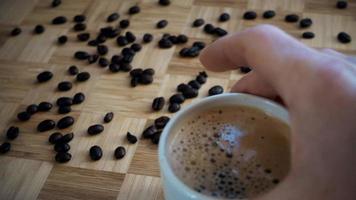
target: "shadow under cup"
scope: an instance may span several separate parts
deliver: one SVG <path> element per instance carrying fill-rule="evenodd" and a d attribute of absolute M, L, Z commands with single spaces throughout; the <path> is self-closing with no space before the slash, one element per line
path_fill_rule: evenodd
<path fill-rule="evenodd" d="M 159 145 L 159 159 L 165 197 L 169 200 L 176 199 L 243 199 L 255 197 L 263 194 L 274 187 L 287 175 L 290 165 L 290 153 L 288 112 L 282 107 L 266 99 L 251 95 L 234 93 L 236 94 L 224 94 L 206 98 L 185 108 L 171 119 L 164 130 Z"/>

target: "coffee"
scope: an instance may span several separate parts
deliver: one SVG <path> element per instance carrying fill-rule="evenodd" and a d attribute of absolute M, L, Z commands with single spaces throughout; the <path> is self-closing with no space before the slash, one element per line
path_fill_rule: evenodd
<path fill-rule="evenodd" d="M 290 130 L 288 125 L 278 119 L 270 116 L 258 109 L 244 106 L 227 106 L 229 107 L 214 108 L 208 109 L 190 116 L 180 122 L 172 129 L 172 133 L 169 139 L 169 162 L 176 176 L 191 188 L 206 195 L 222 198 L 248 198 L 255 197 L 271 189 L 283 179 L 288 173 L 290 166 L 290 147 L 289 136 Z"/>

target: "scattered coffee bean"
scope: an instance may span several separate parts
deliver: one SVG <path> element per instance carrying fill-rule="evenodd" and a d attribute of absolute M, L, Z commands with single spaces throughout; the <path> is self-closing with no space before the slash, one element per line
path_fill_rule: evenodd
<path fill-rule="evenodd" d="M 89 151 L 89 155 L 92 160 L 95 161 L 100 160 L 103 155 L 103 154 L 102 150 L 100 146 L 94 145 L 96 146 L 92 146 Z"/>
<path fill-rule="evenodd" d="M 98 54 L 94 54 L 90 56 L 89 55 L 88 62 L 89 64 L 93 64 L 94 63 L 99 59 L 99 55 Z"/>
<path fill-rule="evenodd" d="M 139 81 L 139 77 L 132 77 L 130 83 L 131 87 L 136 87 L 138 85 Z"/>
<path fill-rule="evenodd" d="M 162 6 L 166 6 L 170 5 L 171 1 L 170 3 L 170 0 L 159 0 L 158 3 Z"/>
<path fill-rule="evenodd" d="M 77 39 L 80 41 L 88 41 L 90 37 L 90 34 L 88 33 L 81 33 L 77 35 Z"/>
<path fill-rule="evenodd" d="M 80 103 L 84 102 L 85 98 L 85 95 L 81 92 L 76 93 L 73 97 L 73 104 L 82 104 Z"/>
<path fill-rule="evenodd" d="M 124 55 L 121 61 L 123 63 L 119 63 L 122 64 L 126 63 L 127 64 L 132 62 L 134 57 L 134 54 L 127 54 L 129 55 Z M 120 68 L 121 70 L 121 65 Z"/>
<path fill-rule="evenodd" d="M 73 26 L 73 30 L 76 31 L 82 31 L 86 30 L 86 24 L 82 23 L 77 23 Z"/>
<path fill-rule="evenodd" d="M 121 54 L 124 56 L 135 55 L 135 51 L 130 48 L 126 47 L 122 49 Z"/>
<path fill-rule="evenodd" d="M 169 100 L 170 104 L 177 103 L 177 104 L 181 104 L 185 101 L 185 97 L 180 93 L 179 93 L 172 95 Z"/>
<path fill-rule="evenodd" d="M 0 153 L 3 154 L 4 154 L 10 151 L 11 149 L 11 143 L 7 142 L 5 142 L 1 144 L 0 147 Z"/>
<path fill-rule="evenodd" d="M 133 77 L 139 77 L 143 72 L 143 70 L 141 68 L 137 68 L 130 71 L 130 76 Z"/>
<path fill-rule="evenodd" d="M 17 117 L 19 119 L 17 120 L 23 121 L 27 121 L 31 118 L 31 114 L 25 111 L 23 112 L 18 113 Z"/>
<path fill-rule="evenodd" d="M 59 106 L 71 106 L 73 103 L 73 99 L 69 97 L 59 97 L 56 102 L 56 105 Z"/>
<path fill-rule="evenodd" d="M 17 27 L 16 27 L 11 31 L 10 35 L 12 36 L 16 36 L 18 35 L 22 32 L 21 28 Z"/>
<path fill-rule="evenodd" d="M 291 23 L 293 23 L 299 21 L 299 16 L 295 14 L 290 14 L 285 16 L 285 21 Z"/>
<path fill-rule="evenodd" d="M 204 76 L 200 75 L 199 74 L 196 78 L 196 80 L 199 84 L 203 84 L 206 83 L 206 78 Z"/>
<path fill-rule="evenodd" d="M 221 85 L 218 85 L 211 87 L 208 92 L 208 95 L 210 96 L 219 95 L 217 94 L 222 94 L 224 91 L 223 87 L 219 86 Z"/>
<path fill-rule="evenodd" d="M 41 102 L 38 106 L 38 111 L 42 111 L 41 112 L 52 110 L 50 109 L 54 106 L 50 103 L 48 102 Z"/>
<path fill-rule="evenodd" d="M 125 28 L 129 27 L 130 23 L 130 21 L 126 19 L 123 19 L 125 20 L 122 20 L 119 22 L 120 28 L 126 29 Z"/>
<path fill-rule="evenodd" d="M 178 40 L 177 36 L 173 35 L 171 35 L 166 38 L 169 40 L 174 44 L 178 44 Z"/>
<path fill-rule="evenodd" d="M 120 70 L 122 70 L 124 72 L 129 72 L 132 68 L 131 64 L 127 63 L 122 63 L 120 66 Z"/>
<path fill-rule="evenodd" d="M 117 36 L 116 43 L 120 46 L 124 46 L 128 44 L 129 43 L 125 36 L 119 36 L 118 38 Z"/>
<path fill-rule="evenodd" d="M 71 160 L 72 156 L 70 153 L 66 152 L 58 152 L 55 157 L 55 160 L 59 163 L 65 163 Z"/>
<path fill-rule="evenodd" d="M 125 36 L 128 42 L 131 43 L 135 41 L 136 39 L 136 37 L 132 32 L 128 31 L 125 33 Z"/>
<path fill-rule="evenodd" d="M 190 89 L 192 87 L 184 83 L 182 83 L 177 86 L 177 90 L 178 92 L 182 92 L 182 93 L 186 90 Z"/>
<path fill-rule="evenodd" d="M 91 126 L 87 129 L 87 133 L 90 135 L 95 135 L 99 134 L 104 131 L 104 126 L 100 124 L 96 124 Z"/>
<path fill-rule="evenodd" d="M 181 34 L 177 36 L 177 40 L 179 44 L 183 44 L 188 42 L 188 37 L 185 35 Z"/>
<path fill-rule="evenodd" d="M 74 134 L 73 133 L 69 133 L 64 135 L 55 143 L 68 143 L 74 138 Z"/>
<path fill-rule="evenodd" d="M 118 64 L 112 63 L 109 65 L 109 70 L 114 73 L 121 71 L 120 70 L 120 66 Z"/>
<path fill-rule="evenodd" d="M 107 38 L 104 34 L 100 33 L 96 38 L 97 43 L 101 44 L 105 42 L 106 42 Z"/>
<path fill-rule="evenodd" d="M 111 14 L 107 17 L 107 22 L 112 22 L 118 20 L 120 16 L 117 12 L 115 12 Z"/>
<path fill-rule="evenodd" d="M 57 43 L 60 44 L 65 44 L 67 42 L 68 38 L 67 36 L 63 35 L 59 37 L 58 36 Z"/>
<path fill-rule="evenodd" d="M 165 103 L 165 101 L 164 97 L 157 97 L 153 100 L 152 105 L 152 109 L 156 111 L 158 111 L 162 109 Z"/>
<path fill-rule="evenodd" d="M 160 137 L 161 135 L 161 131 L 156 132 L 152 137 L 151 140 L 153 144 L 159 144 Z"/>
<path fill-rule="evenodd" d="M 109 50 L 107 46 L 105 45 L 98 45 L 97 47 L 97 51 L 99 55 L 103 55 L 107 54 Z"/>
<path fill-rule="evenodd" d="M 16 139 L 18 137 L 19 133 L 19 128 L 17 127 L 12 126 L 7 130 L 6 135 L 7 139 L 12 140 Z"/>
<path fill-rule="evenodd" d="M 110 64 L 109 60 L 103 57 L 99 58 L 98 64 L 100 64 L 98 65 L 102 67 L 106 67 Z"/>
<path fill-rule="evenodd" d="M 272 18 L 276 15 L 275 11 L 271 10 L 268 10 L 263 13 L 263 18 L 268 19 Z"/>
<path fill-rule="evenodd" d="M 219 21 L 221 22 L 225 22 L 229 20 L 230 19 L 230 15 L 227 13 L 222 13 L 219 17 Z"/>
<path fill-rule="evenodd" d="M 51 4 L 51 5 L 53 8 L 58 6 L 62 3 L 61 0 L 53 0 Z"/>
<path fill-rule="evenodd" d="M 108 112 L 107 114 L 106 112 L 106 116 L 105 114 L 103 121 L 105 122 L 103 123 L 107 123 L 111 122 L 114 116 L 114 113 L 112 112 Z"/>
<path fill-rule="evenodd" d="M 27 105 L 26 112 L 32 115 L 38 112 L 39 108 L 38 109 L 38 105 L 34 104 L 32 104 L 28 106 Z"/>
<path fill-rule="evenodd" d="M 59 152 L 68 152 L 70 149 L 70 145 L 66 143 L 56 143 L 54 146 L 54 151 Z"/>
<path fill-rule="evenodd" d="M 302 38 L 307 39 L 311 39 L 315 37 L 315 34 L 312 32 L 305 32 L 302 34 Z"/>
<path fill-rule="evenodd" d="M 120 146 L 116 148 L 114 154 L 115 158 L 118 159 L 122 159 L 126 154 L 126 149 L 122 146 Z"/>
<path fill-rule="evenodd" d="M 154 125 L 150 125 L 152 126 L 147 127 L 143 132 L 142 134 L 143 138 L 152 138 L 153 135 L 158 131 L 156 127 Z"/>
<path fill-rule="evenodd" d="M 87 52 L 83 51 L 78 51 L 76 52 L 75 52 L 74 56 L 76 59 L 83 60 L 87 60 L 90 56 Z"/>
<path fill-rule="evenodd" d="M 52 21 L 53 26 L 54 25 L 58 25 L 63 24 L 67 22 L 67 18 L 63 16 L 57 16 L 59 17 L 55 17 Z"/>
<path fill-rule="evenodd" d="M 151 84 L 153 81 L 153 76 L 148 74 L 144 74 L 144 72 L 140 77 L 138 81 L 139 81 L 140 84 L 145 84 L 143 85 Z"/>
<path fill-rule="evenodd" d="M 198 88 L 199 90 L 201 86 L 199 82 L 195 80 L 190 80 L 192 81 L 189 81 L 188 85 L 189 85 L 193 88 L 198 90 Z"/>
<path fill-rule="evenodd" d="M 127 13 L 131 15 L 136 14 L 140 12 L 140 7 L 136 5 L 131 7 L 130 7 L 128 11 L 129 12 Z"/>
<path fill-rule="evenodd" d="M 86 16 L 81 14 L 79 15 L 75 15 L 73 19 L 74 22 L 79 23 L 84 22 L 86 20 Z"/>
<path fill-rule="evenodd" d="M 214 30 L 214 34 L 218 36 L 218 37 L 222 37 L 228 34 L 229 33 L 225 30 L 219 27 L 216 27 Z"/>
<path fill-rule="evenodd" d="M 215 27 L 211 24 L 206 24 L 203 28 L 204 32 L 208 34 L 214 34 L 214 31 Z"/>
<path fill-rule="evenodd" d="M 144 43 L 148 43 L 152 41 L 153 39 L 153 38 L 152 34 L 146 33 L 143 35 L 143 41 Z"/>
<path fill-rule="evenodd" d="M 79 73 L 79 69 L 74 65 L 71 66 L 67 69 L 69 70 L 67 70 L 70 75 L 77 75 Z"/>
<path fill-rule="evenodd" d="M 180 110 L 180 104 L 176 103 L 173 103 L 169 105 L 168 110 L 169 112 L 174 113 Z"/>
<path fill-rule="evenodd" d="M 73 125 L 75 121 L 73 117 L 69 116 L 68 116 L 61 118 L 57 123 L 57 128 L 60 129 L 64 129 L 69 127 Z"/>
<path fill-rule="evenodd" d="M 174 45 L 173 44 L 169 39 L 163 38 L 160 40 L 159 41 L 159 47 L 161 48 L 165 48 L 163 49 L 167 48 L 170 48 Z"/>
<path fill-rule="evenodd" d="M 193 98 L 197 97 L 198 95 L 198 90 L 197 90 L 193 88 L 189 87 L 189 88 L 183 91 L 183 94 L 186 99 Z"/>
<path fill-rule="evenodd" d="M 137 142 L 137 137 L 129 132 L 128 131 L 126 137 L 129 143 L 134 144 Z"/>
<path fill-rule="evenodd" d="M 163 129 L 169 121 L 170 119 L 170 118 L 166 116 L 162 116 L 160 117 L 155 119 L 154 124 L 157 129 Z"/>
<path fill-rule="evenodd" d="M 59 132 L 56 132 L 52 133 L 49 137 L 48 141 L 50 142 L 48 143 L 54 144 L 58 142 L 59 140 L 60 142 L 60 139 L 64 136 Z"/>
<path fill-rule="evenodd" d="M 346 1 L 337 1 L 336 6 L 338 9 L 346 9 L 348 6 L 348 2 Z"/>
<path fill-rule="evenodd" d="M 197 19 L 196 18 L 192 24 L 193 27 L 199 27 L 203 25 L 204 25 L 205 22 L 204 19 L 200 18 Z"/>
<path fill-rule="evenodd" d="M 142 46 L 141 45 L 137 43 L 133 43 L 130 47 L 133 51 L 138 52 L 142 49 Z"/>
<path fill-rule="evenodd" d="M 155 70 L 151 68 L 148 68 L 144 70 L 143 69 L 142 73 L 145 74 L 153 76 L 155 74 Z"/>
<path fill-rule="evenodd" d="M 253 20 L 257 18 L 257 13 L 253 11 L 248 11 L 244 13 L 243 18 L 243 19 L 248 20 Z"/>
<path fill-rule="evenodd" d="M 249 73 L 251 70 L 251 68 L 249 67 L 241 67 L 239 68 L 241 73 Z"/>
<path fill-rule="evenodd" d="M 34 29 L 34 33 L 39 34 L 43 33 L 45 30 L 44 26 L 42 25 L 36 25 Z"/>
<path fill-rule="evenodd" d="M 352 40 L 350 35 L 345 32 L 340 32 L 337 36 L 337 40 L 338 38 L 339 42 L 346 44 L 344 43 L 350 43 Z"/>
<path fill-rule="evenodd" d="M 40 73 L 37 75 L 37 81 L 40 83 L 49 81 L 53 76 L 53 73 L 49 71 L 44 71 Z"/>
<path fill-rule="evenodd" d="M 56 124 L 55 123 L 53 120 L 47 119 L 42 121 L 38 124 L 37 129 L 37 131 L 42 132 L 43 132 L 54 129 Z"/>
<path fill-rule="evenodd" d="M 114 38 L 118 36 L 121 32 L 121 29 L 119 28 L 115 28 L 111 26 L 108 26 L 100 29 L 100 34 L 98 35 L 105 36 L 107 38 Z"/>
<path fill-rule="evenodd" d="M 60 106 L 58 109 L 58 114 L 66 114 L 71 112 L 71 106 Z"/>
<path fill-rule="evenodd" d="M 86 81 L 90 78 L 90 74 L 87 72 L 82 72 L 78 74 L 77 73 L 76 79 L 78 82 L 82 82 Z"/>
<path fill-rule="evenodd" d="M 313 22 L 312 21 L 310 18 L 304 18 L 303 20 L 302 18 L 299 24 L 300 28 L 307 28 L 311 26 Z"/>
<path fill-rule="evenodd" d="M 157 22 L 156 27 L 157 28 L 161 29 L 167 26 L 168 25 L 168 21 L 166 20 L 161 20 Z"/>
<path fill-rule="evenodd" d="M 57 87 L 58 91 L 69 91 L 72 87 L 72 83 L 68 81 L 63 81 L 59 83 L 58 83 Z"/>

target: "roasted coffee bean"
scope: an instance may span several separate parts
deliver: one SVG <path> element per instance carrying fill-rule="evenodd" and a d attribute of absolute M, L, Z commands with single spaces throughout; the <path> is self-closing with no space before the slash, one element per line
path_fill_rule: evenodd
<path fill-rule="evenodd" d="M 44 26 L 42 25 L 36 25 L 34 29 L 34 33 L 39 34 L 43 33 L 45 30 Z"/>
<path fill-rule="evenodd" d="M 130 7 L 128 11 L 129 12 L 127 13 L 131 15 L 136 14 L 140 12 L 140 7 L 136 5 L 131 7 Z"/>
<path fill-rule="evenodd" d="M 68 152 L 70 149 L 70 145 L 66 143 L 56 143 L 54 146 L 54 151 L 59 152 Z"/>
<path fill-rule="evenodd" d="M 114 113 L 112 112 L 108 112 L 107 114 L 106 112 L 106 116 L 105 114 L 103 121 L 105 122 L 103 123 L 107 123 L 111 122 L 114 116 Z"/>
<path fill-rule="evenodd" d="M 130 47 L 133 51 L 138 52 L 142 49 L 142 46 L 141 45 L 137 43 L 133 43 Z"/>
<path fill-rule="evenodd" d="M 206 83 L 206 78 L 204 76 L 200 75 L 199 74 L 196 78 L 196 80 L 199 84 L 203 84 Z"/>
<path fill-rule="evenodd" d="M 243 18 L 243 19 L 248 20 L 253 20 L 257 18 L 257 13 L 253 11 L 248 11 L 244 13 Z"/>
<path fill-rule="evenodd" d="M 206 72 L 205 71 L 199 72 L 198 76 L 199 75 L 204 76 L 206 78 L 208 78 L 208 76 Z"/>
<path fill-rule="evenodd" d="M 299 16 L 295 14 L 290 14 L 285 16 L 285 21 L 291 23 L 293 23 L 299 21 Z"/>
<path fill-rule="evenodd" d="M 156 111 L 158 111 L 162 109 L 165 103 L 165 101 L 164 97 L 157 97 L 153 100 L 152 105 L 152 109 Z"/>
<path fill-rule="evenodd" d="M 162 48 L 170 48 L 174 45 L 173 44 L 169 39 L 167 39 L 164 38 L 160 40 L 159 43 L 159 47 Z"/>
<path fill-rule="evenodd" d="M 201 86 L 199 82 L 195 80 L 190 80 L 192 81 L 189 81 L 188 85 L 189 85 L 193 88 L 198 90 L 198 88 L 199 90 Z"/>
<path fill-rule="evenodd" d="M 139 77 L 132 77 L 130 83 L 131 87 L 136 87 L 138 85 L 139 81 Z"/>
<path fill-rule="evenodd" d="M 52 110 L 50 109 L 54 106 L 50 103 L 48 102 L 41 102 L 38 106 L 38 111 L 42 111 L 41 112 Z"/>
<path fill-rule="evenodd" d="M 62 3 L 61 0 L 53 0 L 51 4 L 51 5 L 53 8 L 58 6 Z"/>
<path fill-rule="evenodd" d="M 100 124 L 96 124 L 91 126 L 87 129 L 87 133 L 90 135 L 95 135 L 99 134 L 104 131 L 104 126 Z"/>
<path fill-rule="evenodd" d="M 80 103 L 84 102 L 85 98 L 85 95 L 81 92 L 76 93 L 73 97 L 73 104 L 82 104 Z"/>
<path fill-rule="evenodd" d="M 49 71 L 44 71 L 40 73 L 37 75 L 37 81 L 40 83 L 49 81 L 53 76 L 53 73 Z"/>
<path fill-rule="evenodd" d="M 121 70 L 124 72 L 128 72 L 132 69 L 132 65 L 128 63 L 121 63 L 120 67 L 120 71 Z"/>
<path fill-rule="evenodd" d="M 77 73 L 76 80 L 79 82 L 83 82 L 88 80 L 89 78 L 90 80 L 90 73 L 86 72 L 82 72 L 78 74 Z"/>
<path fill-rule="evenodd" d="M 70 75 L 74 75 L 73 76 L 78 74 L 79 73 L 79 69 L 74 65 L 71 66 L 67 69 L 69 70 L 67 70 Z"/>
<path fill-rule="evenodd" d="M 307 39 L 311 39 L 315 37 L 315 34 L 312 32 L 305 32 L 302 34 L 302 38 Z"/>
<path fill-rule="evenodd" d="M 268 19 L 272 18 L 276 15 L 275 11 L 271 10 L 268 10 L 263 13 L 263 18 Z"/>
<path fill-rule="evenodd" d="M 219 86 L 221 85 L 218 85 L 211 87 L 208 92 L 208 95 L 210 96 L 219 95 L 217 94 L 222 94 L 224 91 L 223 87 Z"/>
<path fill-rule="evenodd" d="M 139 78 L 138 82 L 145 85 L 149 84 L 153 82 L 153 76 L 148 74 L 142 74 Z"/>
<path fill-rule="evenodd" d="M 68 81 L 63 81 L 59 83 L 58 83 L 57 87 L 58 91 L 69 91 L 72 87 L 72 83 Z"/>
<path fill-rule="evenodd" d="M 23 121 L 27 121 L 31 118 L 31 114 L 25 111 L 23 112 L 21 112 L 17 114 L 17 116 L 18 120 Z"/>
<path fill-rule="evenodd" d="M 156 132 L 153 136 L 152 135 L 151 142 L 154 144 L 159 144 L 160 137 L 161 135 L 161 131 Z"/>
<path fill-rule="evenodd" d="M 151 68 L 148 68 L 142 71 L 143 74 L 147 74 L 153 76 L 155 74 L 155 70 Z"/>
<path fill-rule="evenodd" d="M 73 133 L 69 133 L 64 135 L 55 143 L 68 143 L 74 138 L 74 134 Z"/>
<path fill-rule="evenodd" d="M 128 44 L 129 43 L 125 36 L 119 36 L 118 38 L 117 36 L 116 43 L 120 46 L 124 46 Z"/>
<path fill-rule="evenodd" d="M 144 43 L 148 43 L 152 41 L 153 39 L 153 38 L 152 34 L 146 33 L 143 35 L 143 41 Z"/>
<path fill-rule="evenodd" d="M 206 24 L 203 28 L 204 32 L 208 34 L 214 34 L 214 31 L 215 27 L 211 24 Z"/>
<path fill-rule="evenodd" d="M 177 86 L 177 90 L 178 92 L 182 92 L 182 93 L 186 90 L 190 89 L 192 87 L 184 83 L 182 83 Z"/>
<path fill-rule="evenodd" d="M 173 103 L 169 105 L 168 110 L 169 112 L 174 113 L 180 110 L 180 104 L 174 103 Z"/>
<path fill-rule="evenodd" d="M 88 33 L 81 33 L 77 35 L 77 39 L 80 41 L 88 41 L 90 37 L 90 34 Z"/>
<path fill-rule="evenodd" d="M 68 116 L 61 118 L 57 123 L 57 128 L 60 129 L 64 129 L 69 127 L 73 125 L 75 121 L 73 117 L 69 116 Z"/>
<path fill-rule="evenodd" d="M 86 30 L 86 24 L 82 23 L 77 23 L 73 26 L 73 30 L 76 31 L 82 31 Z"/>
<path fill-rule="evenodd" d="M 120 28 L 123 28 L 124 29 L 129 27 L 130 23 L 130 21 L 126 19 L 122 20 L 119 22 Z"/>
<path fill-rule="evenodd" d="M 38 112 L 38 105 L 34 104 L 32 104 L 28 106 L 27 105 L 26 112 L 32 115 Z"/>
<path fill-rule="evenodd" d="M 90 56 L 89 55 L 88 62 L 89 64 L 93 64 L 94 63 L 99 59 L 99 55 L 98 54 L 94 54 Z"/>
<path fill-rule="evenodd" d="M 200 49 L 198 47 L 194 46 L 190 48 L 185 48 L 181 49 L 181 51 L 179 53 L 181 57 L 197 57 L 199 55 L 200 51 Z"/>
<path fill-rule="evenodd" d="M 71 160 L 72 156 L 70 153 L 66 152 L 58 152 L 55 157 L 55 160 L 59 163 L 65 163 Z"/>
<path fill-rule="evenodd" d="M 170 118 L 166 116 L 162 116 L 160 117 L 155 119 L 154 124 L 157 129 L 163 129 L 169 121 L 170 119 Z"/>
<path fill-rule="evenodd" d="M 219 17 L 219 21 L 221 22 L 225 22 L 229 20 L 230 19 L 230 15 L 227 13 L 222 13 Z"/>
<path fill-rule="evenodd" d="M 249 67 L 241 67 L 239 68 L 241 73 L 249 73 L 251 70 L 251 68 Z"/>
<path fill-rule="evenodd" d="M 187 42 L 188 42 L 188 37 L 185 35 L 181 34 L 177 36 L 178 43 L 183 44 Z"/>
<path fill-rule="evenodd" d="M 128 31 L 125 33 L 125 36 L 128 42 L 131 43 L 135 41 L 136 39 L 136 37 L 132 32 Z"/>
<path fill-rule="evenodd" d="M 117 28 L 113 28 L 112 26 L 106 26 L 108 27 L 101 28 L 100 31 L 100 35 L 102 35 L 108 38 L 113 38 L 117 36 L 121 33 L 121 29 Z"/>
<path fill-rule="evenodd" d="M 109 70 L 114 73 L 121 71 L 120 70 L 120 65 L 113 63 L 112 62 L 109 66 Z"/>
<path fill-rule="evenodd" d="M 154 125 L 150 125 L 152 126 L 147 127 L 143 132 L 142 134 L 143 138 L 152 138 L 153 135 L 158 131 L 156 127 Z"/>
<path fill-rule="evenodd" d="M 73 103 L 73 99 L 69 97 L 59 97 L 56 102 L 56 105 L 59 106 L 71 106 Z"/>
<path fill-rule="evenodd" d="M 134 144 L 137 142 L 137 137 L 129 132 L 128 131 L 126 137 L 129 143 Z"/>
<path fill-rule="evenodd" d="M 311 26 L 313 22 L 312 21 L 310 18 L 305 18 L 301 20 L 299 24 L 300 28 L 307 28 Z"/>
<path fill-rule="evenodd" d="M 97 49 L 98 54 L 103 55 L 107 54 L 109 50 L 107 46 L 105 45 L 99 45 L 98 44 Z"/>
<path fill-rule="evenodd" d="M 86 20 L 86 16 L 81 14 L 79 15 L 75 15 L 73 19 L 74 22 L 79 23 L 84 22 Z"/>
<path fill-rule="evenodd" d="M 121 61 L 121 65 L 123 64 L 128 64 L 132 62 L 134 57 L 134 55 L 132 54 L 127 54 L 129 55 L 124 55 Z M 121 68 L 121 67 L 120 65 L 120 70 Z"/>
<path fill-rule="evenodd" d="M 337 1 L 336 6 L 338 9 L 346 9 L 348 6 L 348 2 L 346 1 Z"/>
<path fill-rule="evenodd" d="M 117 12 L 115 12 L 111 14 L 107 17 L 107 22 L 112 22 L 118 20 L 120 16 Z"/>
<path fill-rule="evenodd" d="M 170 5 L 171 1 L 170 3 L 170 0 L 159 0 L 158 3 L 162 6 L 166 6 Z"/>
<path fill-rule="evenodd" d="M 188 87 L 190 88 L 185 90 L 184 89 L 183 94 L 186 99 L 193 98 L 197 97 L 198 95 L 198 90 L 194 89 L 190 87 Z"/>
<path fill-rule="evenodd" d="M 52 21 L 53 26 L 54 25 L 58 25 L 63 24 L 67 22 L 67 18 L 63 16 L 57 16 L 59 17 L 55 17 Z"/>
<path fill-rule="evenodd" d="M 107 39 L 105 35 L 100 33 L 96 38 L 97 43 L 101 44 L 107 41 L 105 40 Z"/>
<path fill-rule="evenodd" d="M 74 57 L 77 59 L 81 60 L 85 60 L 89 58 L 90 56 L 87 52 L 83 51 L 77 51 L 76 53 L 75 51 Z"/>
<path fill-rule="evenodd" d="M 180 93 L 179 93 L 172 95 L 169 100 L 170 104 L 176 103 L 179 104 L 183 103 L 185 101 L 185 97 Z"/>
<path fill-rule="evenodd" d="M 49 143 L 54 144 L 55 144 L 59 141 L 60 141 L 63 136 L 60 132 L 55 132 L 51 134 L 48 140 Z"/>
<path fill-rule="evenodd" d="M 6 135 L 7 139 L 12 140 L 16 139 L 18 137 L 19 133 L 19 128 L 14 126 L 10 126 L 6 133 Z"/>
<path fill-rule="evenodd" d="M 11 143 L 8 142 L 4 142 L 4 143 L 0 145 L 0 153 L 3 154 L 4 154 L 10 151 L 11 149 Z"/>
<path fill-rule="evenodd" d="M 47 119 L 42 121 L 38 124 L 37 129 L 37 131 L 42 132 L 43 132 L 54 129 L 56 124 L 55 123 L 53 120 Z"/>
<path fill-rule="evenodd" d="M 126 154 L 126 149 L 122 146 L 120 146 L 116 148 L 114 154 L 115 158 L 118 159 L 122 159 Z"/>
<path fill-rule="evenodd" d="M 102 67 L 106 67 L 110 64 L 109 60 L 103 57 L 99 58 L 98 64 L 100 64 L 98 65 Z"/>
<path fill-rule="evenodd" d="M 89 155 L 91 159 L 91 160 L 95 161 L 100 160 L 103 155 L 103 154 L 102 150 L 100 146 L 94 145 L 96 146 L 92 146 L 89 151 Z"/>
<path fill-rule="evenodd" d="M 168 39 L 171 35 L 168 33 L 164 33 L 161 38 L 162 39 Z"/>
<path fill-rule="evenodd" d="M 177 36 L 173 35 L 171 35 L 168 37 L 168 41 L 169 40 L 174 44 L 178 44 L 178 40 Z"/>
<path fill-rule="evenodd" d="M 168 21 L 166 20 L 161 20 L 157 22 L 156 27 L 157 28 L 161 29 L 167 26 L 168 25 Z"/>
<path fill-rule="evenodd" d="M 17 27 L 16 27 L 11 31 L 10 35 L 12 36 L 16 36 L 18 35 L 22 32 L 21 28 Z"/>
<path fill-rule="evenodd" d="M 337 35 L 337 40 L 338 38 L 339 42 L 344 43 L 350 43 L 352 40 L 350 35 L 345 32 L 341 32 Z"/>
<path fill-rule="evenodd" d="M 65 44 L 67 42 L 68 38 L 67 36 L 63 35 L 59 37 L 58 36 L 57 43 L 60 44 Z"/>
<path fill-rule="evenodd" d="M 130 71 L 130 76 L 133 77 L 139 77 L 143 72 L 143 70 L 141 68 L 137 68 Z"/>
<path fill-rule="evenodd" d="M 179 55 L 182 57 L 189 57 L 190 56 L 189 52 L 190 48 L 187 48 L 186 47 L 182 48 L 179 52 Z"/>
<path fill-rule="evenodd" d="M 66 114 L 70 112 L 71 112 L 71 106 L 60 106 L 58 109 L 58 114 Z"/>
<path fill-rule="evenodd" d="M 124 56 L 129 55 L 135 55 L 135 51 L 130 48 L 126 47 L 122 49 L 121 54 L 122 55 Z"/>
<path fill-rule="evenodd" d="M 203 25 L 204 25 L 205 22 L 204 19 L 200 18 L 197 19 L 196 18 L 192 24 L 193 27 L 199 27 Z"/>
<path fill-rule="evenodd" d="M 225 30 L 219 27 L 216 27 L 214 30 L 214 34 L 220 37 L 222 37 L 228 34 L 229 33 Z"/>
<path fill-rule="evenodd" d="M 205 48 L 206 44 L 205 43 L 200 41 L 195 41 L 197 42 L 194 42 L 192 46 L 195 47 L 197 47 L 201 50 Z"/>

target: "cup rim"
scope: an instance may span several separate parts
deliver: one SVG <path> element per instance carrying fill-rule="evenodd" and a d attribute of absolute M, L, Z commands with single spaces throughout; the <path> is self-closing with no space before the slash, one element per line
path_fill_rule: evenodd
<path fill-rule="evenodd" d="M 278 112 L 281 112 L 282 117 L 279 119 L 290 125 L 288 116 L 288 112 L 285 108 L 278 104 L 266 98 L 261 97 L 249 94 L 241 93 L 225 93 L 223 94 L 207 97 L 199 101 L 193 103 L 184 108 L 171 118 L 162 132 L 159 144 L 158 152 L 161 177 L 164 175 L 165 177 L 169 178 L 172 183 L 187 193 L 195 196 L 195 198 L 199 199 L 216 200 L 216 198 L 200 193 L 194 190 L 185 184 L 176 176 L 171 167 L 169 163 L 168 159 L 166 155 L 167 143 L 168 138 L 169 140 L 170 130 L 173 128 L 177 121 L 180 121 L 180 118 L 188 113 L 196 107 L 198 107 L 203 104 L 207 104 L 207 103 L 216 101 L 220 99 L 238 98 L 243 99 L 252 99 L 259 102 L 259 104 L 263 104 L 266 106 L 271 107 L 278 110 Z M 251 107 L 257 107 L 256 105 Z"/>

